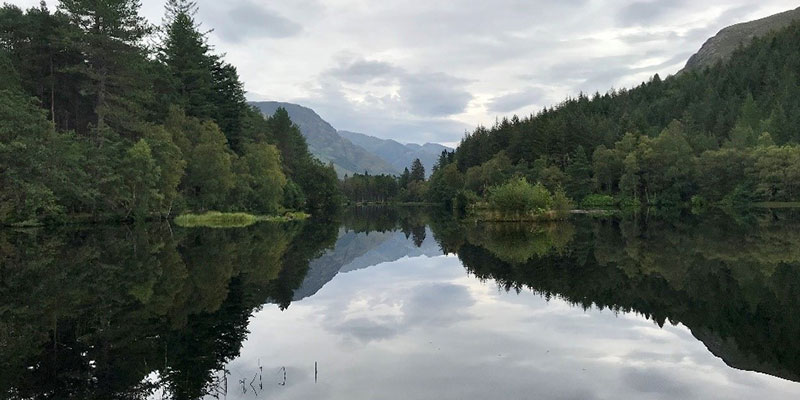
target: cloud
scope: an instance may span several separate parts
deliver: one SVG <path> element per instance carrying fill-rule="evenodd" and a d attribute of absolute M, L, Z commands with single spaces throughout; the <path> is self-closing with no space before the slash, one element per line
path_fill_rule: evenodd
<path fill-rule="evenodd" d="M 546 92 L 540 88 L 532 87 L 524 90 L 510 93 L 492 98 L 487 104 L 487 109 L 492 112 L 505 113 L 520 109 L 525 106 L 529 106 L 533 104 L 541 104 Z"/>
<path fill-rule="evenodd" d="M 467 104 L 473 99 L 473 95 L 462 87 L 467 82 L 462 79 L 456 78 L 444 73 L 430 73 L 408 74 L 401 81 L 400 96 L 407 104 L 413 113 L 423 116 L 445 116 L 462 113 L 466 108 Z"/>
<path fill-rule="evenodd" d="M 217 18 L 212 16 L 214 24 L 214 31 L 223 41 L 235 43 L 239 43 L 258 38 L 287 38 L 298 34 L 303 30 L 302 26 L 295 22 L 282 16 L 276 12 L 251 2 L 245 1 L 235 5 Z"/>
<path fill-rule="evenodd" d="M 198 17 L 204 29 L 214 29 L 208 40 L 237 68 L 251 97 L 300 103 L 313 108 L 338 129 L 358 131 L 403 142 L 458 142 L 466 129 L 493 122 L 497 115 L 551 105 L 581 92 L 605 92 L 612 88 L 633 87 L 658 72 L 662 77 L 679 71 L 689 55 L 719 30 L 734 23 L 755 19 L 797 7 L 796 0 L 709 0 L 697 3 L 686 0 L 568 0 L 555 2 L 510 0 L 498 0 L 490 2 L 381 0 L 364 7 L 361 0 L 298 0 L 266 3 L 258 0 L 200 1 Z M 163 0 L 142 0 L 142 12 L 151 22 L 158 23 L 164 14 Z M 35 6 L 39 0 L 10 0 L 20 6 Z"/>
<path fill-rule="evenodd" d="M 357 59 L 345 65 L 340 65 L 331 69 L 328 73 L 332 76 L 348 83 L 367 83 L 379 78 L 384 78 L 393 74 L 401 73 L 401 70 L 387 62 L 371 60 Z"/>
<path fill-rule="evenodd" d="M 359 317 L 353 318 L 340 310 L 353 309 L 352 305 L 338 305 L 325 313 L 331 331 L 344 337 L 364 343 L 390 339 L 416 328 L 431 329 L 431 327 L 446 328 L 456 323 L 472 319 L 467 310 L 476 302 L 465 286 L 438 282 L 436 283 L 421 283 L 401 293 L 395 293 L 395 297 L 372 297 L 368 299 L 359 299 L 359 303 L 365 302 L 369 308 L 360 310 Z"/>
<path fill-rule="evenodd" d="M 617 17 L 619 26 L 640 26 L 652 24 L 663 20 L 672 15 L 672 12 L 680 10 L 685 4 L 685 0 L 655 0 L 651 1 L 637 1 L 622 8 Z"/>

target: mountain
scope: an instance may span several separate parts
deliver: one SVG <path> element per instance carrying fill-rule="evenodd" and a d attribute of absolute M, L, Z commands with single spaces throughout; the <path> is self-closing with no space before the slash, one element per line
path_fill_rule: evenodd
<path fill-rule="evenodd" d="M 439 144 L 427 143 L 423 145 L 415 144 L 402 144 L 394 140 L 378 138 L 360 133 L 345 131 L 339 131 L 339 134 L 353 143 L 360 146 L 391 164 L 395 168 L 400 171 L 409 166 L 418 157 L 425 167 L 426 175 L 430 176 L 441 152 L 445 150 L 452 151 L 453 149 Z"/>
<path fill-rule="evenodd" d="M 297 124 L 308 143 L 309 149 L 312 154 L 324 162 L 332 162 L 339 176 L 367 171 L 371 174 L 399 174 L 402 169 L 398 169 L 375 155 L 339 135 L 336 129 L 323 119 L 312 109 L 295 104 L 280 102 L 269 101 L 265 102 L 251 102 L 250 104 L 256 107 L 265 115 L 271 115 L 280 107 L 285 108 L 293 122 Z"/>
<path fill-rule="evenodd" d="M 707 68 L 720 61 L 727 60 L 740 46 L 749 44 L 753 38 L 761 37 L 770 33 L 787 27 L 800 18 L 800 8 L 797 8 L 757 20 L 736 24 L 723 29 L 715 36 L 707 40 L 698 52 L 690 57 L 684 69 L 689 70 Z"/>

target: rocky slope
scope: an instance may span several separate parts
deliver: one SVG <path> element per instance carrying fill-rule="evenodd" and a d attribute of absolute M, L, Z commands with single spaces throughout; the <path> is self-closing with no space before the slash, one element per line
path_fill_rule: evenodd
<path fill-rule="evenodd" d="M 700 50 L 689 59 L 684 70 L 700 69 L 711 66 L 718 62 L 728 59 L 739 46 L 748 44 L 754 37 L 760 37 L 789 26 L 792 22 L 800 20 L 800 8 L 798 8 L 757 20 L 738 24 L 722 29 L 718 34 L 707 40 Z"/>
<path fill-rule="evenodd" d="M 271 115 L 280 107 L 285 108 L 293 122 L 297 124 L 307 141 L 312 154 L 324 162 L 332 162 L 339 176 L 367 171 L 371 174 L 397 174 L 401 172 L 385 161 L 361 147 L 340 136 L 336 129 L 323 119 L 312 109 L 295 104 L 281 102 L 267 101 L 267 102 L 250 102 L 266 115 Z"/>

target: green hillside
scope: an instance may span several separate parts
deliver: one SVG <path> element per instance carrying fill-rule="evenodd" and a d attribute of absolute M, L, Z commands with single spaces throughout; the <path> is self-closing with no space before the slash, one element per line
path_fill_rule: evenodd
<path fill-rule="evenodd" d="M 530 183 L 539 182 L 553 192 L 562 187 L 576 202 L 638 204 L 658 206 L 732 204 L 744 204 L 756 201 L 795 201 L 800 199 L 800 99 L 800 24 L 794 23 L 783 29 L 751 40 L 748 45 L 735 51 L 728 61 L 705 69 L 692 69 L 666 79 L 656 76 L 635 88 L 591 95 L 581 94 L 556 106 L 522 118 L 503 119 L 490 128 L 479 127 L 463 138 L 451 163 L 441 164 L 432 178 L 428 192 L 432 200 L 450 203 L 454 198 L 479 199 L 489 195 L 494 187 L 514 177 L 523 177 Z"/>

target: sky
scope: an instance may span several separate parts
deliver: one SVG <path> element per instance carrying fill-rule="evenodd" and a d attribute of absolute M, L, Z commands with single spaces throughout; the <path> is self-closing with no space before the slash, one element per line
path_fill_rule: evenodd
<path fill-rule="evenodd" d="M 478 125 L 492 125 L 499 117 L 529 114 L 573 96 L 635 86 L 657 73 L 664 77 L 677 72 L 704 41 L 726 26 L 798 7 L 797 1 L 775 0 L 675 0 L 653 1 L 625 0 L 447 0 L 280 0 L 198 0 L 198 19 L 209 32 L 210 44 L 239 70 L 250 100 L 270 100 L 291 102 L 311 107 L 334 127 L 404 142 L 456 144 L 465 133 Z M 156 25 L 161 22 L 165 0 L 143 0 L 141 13 Z M 38 4 L 38 0 L 12 0 L 13 4 L 25 7 Z"/>

